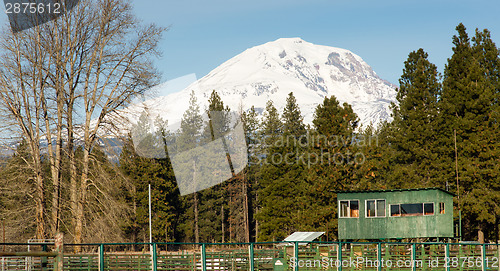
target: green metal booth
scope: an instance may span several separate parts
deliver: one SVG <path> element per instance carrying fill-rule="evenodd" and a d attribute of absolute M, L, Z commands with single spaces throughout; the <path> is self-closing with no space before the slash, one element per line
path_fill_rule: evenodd
<path fill-rule="evenodd" d="M 337 192 L 338 206 L 338 240 L 375 239 L 433 238 L 453 238 L 453 194 L 440 188 L 423 188 L 421 189 L 381 190 L 373 191 L 361 191 Z"/>

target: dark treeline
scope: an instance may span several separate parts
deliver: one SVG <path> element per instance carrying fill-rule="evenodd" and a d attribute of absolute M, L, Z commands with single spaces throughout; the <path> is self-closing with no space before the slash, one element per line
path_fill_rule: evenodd
<path fill-rule="evenodd" d="M 121 215 L 120 224 L 107 232 L 101 231 L 102 241 L 127 240 L 134 242 L 148 241 L 148 183 L 153 187 L 153 239 L 157 242 L 237 242 L 281 240 L 295 231 L 325 231 L 327 240 L 337 239 L 337 203 L 335 191 L 439 187 L 455 193 L 455 217 L 461 209 L 463 227 L 462 231 L 464 240 L 495 241 L 499 239 L 500 197 L 500 55 L 487 30 L 477 30 L 471 38 L 461 23 L 453 40 L 453 52 L 442 74 L 428 59 L 428 54 L 422 49 L 411 52 L 405 62 L 397 93 L 397 104 L 392 105 L 392 121 L 377 127 L 360 127 L 359 120 L 349 104 L 340 104 L 335 97 L 326 97 L 315 110 L 312 124 L 306 125 L 292 91 L 288 96 L 282 113 L 269 101 L 261 117 L 254 108 L 240 114 L 245 129 L 248 155 L 248 164 L 245 169 L 219 185 L 181 197 L 169 158 L 146 158 L 136 153 L 131 137 L 125 141 L 117 168 L 107 161 L 100 150 L 94 148 L 95 166 L 91 170 L 91 176 L 110 179 L 114 192 L 110 194 L 116 204 L 125 206 L 120 213 L 118 208 L 95 210 L 97 214 Z M 200 146 L 214 139 L 214 133 L 204 119 L 196 98 L 192 93 L 189 109 L 184 113 L 180 129 L 174 133 L 164 132 L 161 120 L 149 125 L 146 115 L 140 118 L 138 126 L 156 125 L 157 134 L 150 136 L 166 139 L 176 137 L 177 152 L 188 146 Z M 9 197 L 0 197 L 1 212 L 11 223 L 34 215 L 20 206 L 28 206 L 31 199 L 20 193 L 29 187 L 19 187 L 22 183 L 15 180 L 22 177 L 24 145 L 20 144 L 16 155 L 6 161 L 0 173 L 0 180 L 17 191 L 0 190 Z M 208 111 L 230 112 L 214 89 L 210 98 Z M 33 231 L 34 224 L 24 223 L 26 236 Z"/>

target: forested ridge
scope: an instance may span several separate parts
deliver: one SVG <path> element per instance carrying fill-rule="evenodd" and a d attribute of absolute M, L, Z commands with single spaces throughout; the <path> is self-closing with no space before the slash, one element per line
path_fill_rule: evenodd
<path fill-rule="evenodd" d="M 53 236 L 55 227 L 50 227 L 50 219 L 42 220 L 47 226 L 40 232 L 36 210 L 39 195 L 43 195 L 43 217 L 50 218 L 56 210 L 57 230 L 75 237 L 75 217 L 70 193 L 72 174 L 82 175 L 82 165 L 88 163 L 85 209 L 83 223 L 85 230 L 79 240 L 86 242 L 148 242 L 148 184 L 152 185 L 153 241 L 158 242 L 239 242 L 281 240 L 295 231 L 326 231 L 326 240 L 335 240 L 337 236 L 337 191 L 417 188 L 438 187 L 456 194 L 454 201 L 454 214 L 458 219 L 458 210 L 462 212 L 462 231 L 464 240 L 499 240 L 500 195 L 500 54 L 487 29 L 469 34 L 463 24 L 459 24 L 452 39 L 452 53 L 443 71 L 438 71 L 423 48 L 410 52 L 404 66 L 397 91 L 397 104 L 392 105 L 392 121 L 377 127 L 360 127 L 359 120 L 349 104 L 340 104 L 335 97 L 327 97 L 316 107 L 312 124 L 305 124 L 292 89 L 286 100 L 286 105 L 281 113 L 269 100 L 261 118 L 254 108 L 244 113 L 239 108 L 228 108 L 215 89 L 212 93 L 207 110 L 200 107 L 193 91 L 190 101 L 190 106 L 184 113 L 179 131 L 168 132 L 164 129 L 165 121 L 160 119 L 151 124 L 144 113 L 137 124 L 144 131 L 156 131 L 148 137 L 168 139 L 174 137 L 179 151 L 187 145 L 201 145 L 217 137 L 202 117 L 202 113 L 239 111 L 246 135 L 248 163 L 245 169 L 221 184 L 186 196 L 180 196 L 170 158 L 146 158 L 136 153 L 131 135 L 123 138 L 123 146 L 118 163 L 110 162 L 99 144 L 89 146 L 68 147 L 67 142 L 61 143 L 60 192 L 54 195 L 52 163 L 46 152 L 41 152 L 40 171 L 36 173 L 28 141 L 24 140 L 18 143 L 14 154 L 4 159 L 0 174 L 0 214 L 7 229 L 7 241 L 18 242 L 35 237 Z M 34 173 L 43 176 L 44 190 L 39 194 Z M 57 196 L 62 205 L 54 210 L 49 199 Z M 90 158 L 85 161 L 85 149 Z"/>

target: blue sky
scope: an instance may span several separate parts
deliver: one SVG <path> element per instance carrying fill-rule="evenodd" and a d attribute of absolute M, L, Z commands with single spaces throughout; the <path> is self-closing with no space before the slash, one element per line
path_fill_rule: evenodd
<path fill-rule="evenodd" d="M 194 73 L 200 78 L 225 61 L 251 47 L 284 37 L 299 37 L 311 43 L 344 48 L 350 50 L 362 57 L 382 78 L 396 84 L 402 72 L 403 64 L 409 52 L 423 47 L 430 55 L 430 59 L 442 71 L 447 58 L 451 56 L 452 38 L 457 24 L 463 22 L 471 35 L 475 28 L 491 30 L 494 41 L 500 46 L 500 1 L 486 0 L 470 1 L 452 0 L 346 0 L 342 1 L 330 0 L 253 0 L 249 1 L 235 0 L 176 0 L 132 0 L 137 16 L 145 22 L 153 22 L 159 25 L 170 27 L 163 40 L 161 46 L 163 57 L 157 61 L 157 66 L 163 73 L 163 81 Z"/>

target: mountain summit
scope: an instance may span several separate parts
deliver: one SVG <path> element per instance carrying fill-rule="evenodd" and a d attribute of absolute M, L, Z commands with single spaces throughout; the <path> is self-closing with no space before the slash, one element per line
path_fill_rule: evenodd
<path fill-rule="evenodd" d="M 293 91 L 300 107 L 306 123 L 311 123 L 313 118 L 316 106 L 323 101 L 324 97 L 334 96 L 342 103 L 346 102 L 352 105 L 353 110 L 359 116 L 361 124 L 365 127 L 371 123 L 376 126 L 385 120 L 390 120 L 390 103 L 396 101 L 396 86 L 380 78 L 362 58 L 347 50 L 333 47 L 317 45 L 305 41 L 299 38 L 281 38 L 281 39 L 248 49 L 227 61 L 196 82 L 180 92 L 145 102 L 154 115 L 159 114 L 170 123 L 178 122 L 188 106 L 189 94 L 194 89 L 201 107 L 205 108 L 209 97 L 212 90 L 216 90 L 228 106 L 233 110 L 237 110 L 242 106 L 245 111 L 254 105 L 258 112 L 262 112 L 268 100 L 272 100 L 277 108 L 281 111 L 285 104 L 287 94 Z"/>

